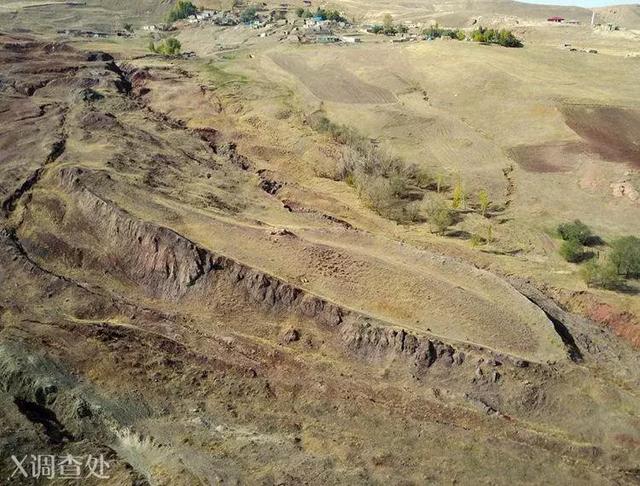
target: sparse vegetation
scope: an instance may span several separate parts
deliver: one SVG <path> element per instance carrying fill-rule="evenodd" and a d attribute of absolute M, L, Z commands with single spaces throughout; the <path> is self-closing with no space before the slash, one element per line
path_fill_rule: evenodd
<path fill-rule="evenodd" d="M 498 30 L 494 29 L 489 29 L 482 27 L 480 27 L 471 33 L 471 39 L 475 42 L 487 43 L 492 44 L 497 44 L 506 47 L 522 47 L 523 45 L 521 41 L 514 36 L 512 32 L 505 29 Z"/>
<path fill-rule="evenodd" d="M 167 21 L 172 22 L 186 18 L 197 13 L 198 9 L 192 2 L 188 1 L 179 0 L 167 15 Z"/>
<path fill-rule="evenodd" d="M 344 146 L 343 154 L 335 177 L 357 189 L 359 195 L 369 207 L 381 215 L 399 222 L 412 222 L 420 219 L 420 208 L 418 203 L 424 196 L 424 191 L 434 183 L 427 171 L 413 164 L 409 165 L 400 158 L 376 147 L 355 130 L 347 126 L 335 124 L 323 116 L 317 114 L 308 118 L 308 122 L 314 130 L 328 135 L 334 141 Z"/>

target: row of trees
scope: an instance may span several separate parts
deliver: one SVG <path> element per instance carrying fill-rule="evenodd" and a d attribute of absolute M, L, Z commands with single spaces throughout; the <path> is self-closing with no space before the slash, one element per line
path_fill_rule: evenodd
<path fill-rule="evenodd" d="M 172 22 L 183 19 L 187 18 L 192 15 L 194 15 L 198 12 L 198 8 L 190 1 L 179 0 L 169 12 L 167 15 L 167 21 Z"/>
<path fill-rule="evenodd" d="M 316 17 L 322 20 L 327 20 L 339 22 L 348 22 L 347 18 L 342 15 L 338 10 L 325 9 L 318 7 L 314 13 L 311 10 L 300 7 L 296 9 L 296 15 L 301 18 L 311 18 Z"/>
<path fill-rule="evenodd" d="M 427 37 L 433 39 L 444 37 L 449 37 L 449 38 L 462 41 L 465 40 L 466 36 L 464 32 L 458 29 L 447 29 L 439 27 L 437 23 L 422 31 L 422 34 Z"/>
<path fill-rule="evenodd" d="M 371 28 L 371 32 L 375 34 L 394 35 L 400 33 L 404 33 L 408 32 L 408 28 L 404 25 L 400 24 L 396 25 L 394 22 L 393 18 L 390 14 L 386 14 L 383 18 L 383 21 L 382 25 L 375 25 Z"/>
<path fill-rule="evenodd" d="M 521 41 L 510 31 L 505 29 L 498 30 L 494 29 L 489 29 L 482 27 L 480 27 L 471 33 L 471 40 L 475 42 L 494 44 L 498 44 L 505 47 L 522 47 L 523 45 Z"/>

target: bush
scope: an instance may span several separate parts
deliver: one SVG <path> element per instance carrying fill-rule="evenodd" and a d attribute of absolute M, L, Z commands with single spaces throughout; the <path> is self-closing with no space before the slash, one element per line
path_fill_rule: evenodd
<path fill-rule="evenodd" d="M 619 274 L 629 278 L 640 278 L 640 238 L 632 236 L 627 236 L 616 240 L 611 244 L 612 250 L 610 256 L 611 263 Z"/>
<path fill-rule="evenodd" d="M 482 216 L 486 216 L 487 211 L 491 203 L 489 194 L 487 190 L 485 189 L 481 189 L 478 194 L 478 199 Z"/>
<path fill-rule="evenodd" d="M 198 9 L 194 4 L 188 1 L 179 0 L 176 4 L 167 15 L 168 22 L 173 22 L 182 19 L 186 18 L 197 13 Z"/>
<path fill-rule="evenodd" d="M 296 12 L 297 17 L 302 18 L 305 12 L 305 9 L 301 7 L 298 7 L 295 12 Z"/>
<path fill-rule="evenodd" d="M 512 32 L 504 29 L 500 30 L 492 29 L 487 29 L 483 27 L 480 27 L 473 31 L 470 38 L 475 42 L 490 43 L 498 44 L 505 47 L 522 47 L 523 45 L 521 41 L 514 36 Z"/>
<path fill-rule="evenodd" d="M 180 54 L 181 48 L 181 44 L 176 38 L 170 37 L 156 45 L 151 40 L 148 47 L 152 52 L 167 56 L 174 56 Z"/>
<path fill-rule="evenodd" d="M 563 242 L 560 248 L 560 255 L 567 261 L 573 263 L 578 263 L 584 259 L 585 255 L 583 251 L 583 247 L 577 240 L 571 239 Z"/>
<path fill-rule="evenodd" d="M 455 40 L 463 40 L 467 37 L 464 32 L 458 29 L 448 29 L 440 28 L 437 23 L 422 31 L 423 35 L 432 39 L 443 37 L 448 37 Z"/>
<path fill-rule="evenodd" d="M 579 220 L 572 221 L 574 222 L 560 224 L 557 229 L 558 233 L 563 240 L 568 241 L 575 241 L 583 245 L 588 244 L 593 235 L 590 228 Z"/>
<path fill-rule="evenodd" d="M 253 5 L 249 6 L 241 12 L 240 16 L 240 20 L 245 23 L 251 22 L 256 19 L 258 8 L 256 5 Z"/>
<path fill-rule="evenodd" d="M 624 287 L 624 280 L 619 274 L 614 264 L 610 261 L 606 261 L 603 263 L 593 260 L 584 265 L 582 268 L 582 275 L 588 286 L 602 288 L 610 290 L 618 290 Z"/>
<path fill-rule="evenodd" d="M 452 211 L 451 211 L 443 198 L 438 196 L 434 195 L 429 200 L 425 206 L 425 211 L 427 219 L 432 231 L 438 234 L 443 234 L 449 226 L 453 224 L 454 220 Z"/>

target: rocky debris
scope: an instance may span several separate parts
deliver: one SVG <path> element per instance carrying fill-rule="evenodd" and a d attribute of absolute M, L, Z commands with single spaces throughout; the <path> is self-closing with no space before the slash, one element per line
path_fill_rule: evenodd
<path fill-rule="evenodd" d="M 107 53 L 103 52 L 89 52 L 86 59 L 89 62 L 95 62 L 99 61 L 104 62 L 112 61 L 114 60 L 113 56 Z"/>
<path fill-rule="evenodd" d="M 293 328 L 289 328 L 284 331 L 284 332 L 281 337 L 281 341 L 283 344 L 287 344 L 301 340 L 300 339 L 300 333 L 298 329 Z"/>
<path fill-rule="evenodd" d="M 2 202 L 2 208 L 6 215 L 7 214 L 14 210 L 16 205 L 17 201 L 39 181 L 42 175 L 43 168 L 39 168 L 32 173 L 19 187 Z"/>
<path fill-rule="evenodd" d="M 91 131 L 96 130 L 111 129 L 119 125 L 117 118 L 113 114 L 97 111 L 91 111 L 82 117 L 81 122 L 83 129 Z"/>
<path fill-rule="evenodd" d="M 370 358 L 380 358 L 391 354 L 409 359 L 418 369 L 429 368 L 439 359 L 446 365 L 462 363 L 463 359 L 455 358 L 456 352 L 452 346 L 424 336 L 417 336 L 402 329 L 397 329 L 374 323 L 371 319 L 361 320 L 356 319 L 347 321 L 342 327 L 341 336 L 346 347 Z"/>
<path fill-rule="evenodd" d="M 262 190 L 271 195 L 275 196 L 280 190 L 284 185 L 284 183 L 280 181 L 274 179 L 272 172 L 265 169 L 262 169 L 257 172 L 260 178 L 259 186 Z"/>
<path fill-rule="evenodd" d="M 275 236 L 279 236 L 296 237 L 295 233 L 285 228 L 282 229 L 271 231 L 271 235 Z"/>
<path fill-rule="evenodd" d="M 619 198 L 623 197 L 627 197 L 631 202 L 637 202 L 640 198 L 640 193 L 633 185 L 631 181 L 627 180 L 623 180 L 617 183 L 613 183 L 609 186 L 611 187 L 613 196 Z"/>
<path fill-rule="evenodd" d="M 79 98 L 83 101 L 88 103 L 103 100 L 104 96 L 96 91 L 90 88 L 86 88 L 81 90 L 79 94 Z"/>

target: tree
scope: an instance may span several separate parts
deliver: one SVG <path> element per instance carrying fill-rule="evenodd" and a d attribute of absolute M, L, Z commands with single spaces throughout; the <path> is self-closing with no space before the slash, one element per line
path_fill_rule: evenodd
<path fill-rule="evenodd" d="M 481 26 L 472 32 L 471 38 L 474 42 L 493 43 L 506 47 L 522 47 L 523 45 L 521 41 L 514 36 L 512 32 L 505 29 L 499 31 L 494 29 L 487 29 Z"/>
<path fill-rule="evenodd" d="M 149 50 L 152 52 L 160 54 L 167 56 L 174 56 L 180 54 L 181 48 L 181 44 L 176 38 L 170 37 L 156 45 L 151 40 L 148 46 Z"/>
<path fill-rule="evenodd" d="M 385 30 L 389 30 L 393 28 L 393 17 L 389 14 L 388 13 L 384 15 L 383 20 L 383 27 Z"/>
<path fill-rule="evenodd" d="M 168 22 L 173 22 L 182 19 L 184 19 L 192 15 L 195 15 L 198 11 L 197 7 L 189 1 L 179 0 L 173 8 L 169 12 L 167 17 Z"/>
<path fill-rule="evenodd" d="M 134 30 L 133 25 L 130 23 L 125 23 L 123 26 L 124 30 L 128 32 L 133 32 Z"/>
<path fill-rule="evenodd" d="M 240 20 L 245 23 L 247 23 L 251 22 L 256 19 L 257 15 L 258 7 L 255 5 L 251 5 L 241 12 L 240 16 Z"/>
<path fill-rule="evenodd" d="M 629 278 L 640 278 L 640 238 L 633 236 L 628 236 L 617 239 L 611 243 L 612 250 L 610 256 L 610 260 L 617 272 L 619 274 Z"/>
<path fill-rule="evenodd" d="M 453 215 L 451 211 L 447 206 L 443 198 L 435 196 L 430 198 L 426 205 L 425 210 L 428 222 L 431 227 L 432 231 L 438 234 L 443 234 L 450 225 L 453 224 Z"/>
<path fill-rule="evenodd" d="M 573 240 L 583 245 L 587 244 L 593 235 L 591 229 L 585 224 L 577 219 L 572 222 L 560 224 L 557 229 L 558 233 L 563 240 L 568 241 Z"/>
<path fill-rule="evenodd" d="M 486 216 L 486 213 L 490 204 L 490 198 L 488 193 L 486 189 L 482 189 L 479 191 L 478 198 L 479 202 L 482 216 Z"/>
<path fill-rule="evenodd" d="M 624 280 L 619 274 L 614 264 L 610 261 L 606 261 L 602 263 L 595 260 L 593 260 L 586 263 L 581 270 L 582 276 L 589 287 L 598 287 L 613 290 L 618 290 L 624 286 Z"/>
<path fill-rule="evenodd" d="M 452 207 L 455 209 L 459 209 L 464 207 L 466 203 L 465 202 L 466 197 L 464 189 L 461 181 L 459 177 L 454 187 L 453 194 Z"/>
<path fill-rule="evenodd" d="M 297 17 L 302 18 L 305 12 L 305 9 L 301 7 L 299 7 L 296 9 L 296 13 Z"/>
<path fill-rule="evenodd" d="M 560 248 L 560 255 L 567 261 L 573 263 L 578 263 L 583 260 L 585 255 L 583 251 L 583 247 L 577 240 L 571 239 L 563 242 Z"/>
<path fill-rule="evenodd" d="M 436 176 L 436 192 L 439 193 L 440 193 L 443 187 L 444 183 L 444 174 L 441 172 L 439 172 Z"/>

